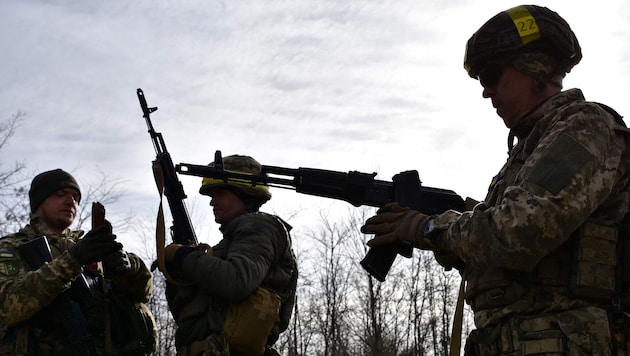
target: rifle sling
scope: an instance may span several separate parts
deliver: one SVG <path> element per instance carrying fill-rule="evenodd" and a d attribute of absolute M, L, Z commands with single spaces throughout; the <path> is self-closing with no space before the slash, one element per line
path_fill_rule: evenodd
<path fill-rule="evenodd" d="M 160 201 L 156 224 L 156 245 L 157 263 L 160 270 L 168 282 L 174 285 L 181 286 L 191 285 L 193 283 L 186 283 L 178 281 L 169 274 L 166 267 L 165 254 L 166 233 L 163 208 L 164 184 L 164 176 L 160 165 L 154 162 L 153 167 L 154 176 L 160 197 Z"/>
<path fill-rule="evenodd" d="M 453 326 L 451 336 L 450 349 L 449 356 L 460 356 L 461 344 L 462 329 L 463 319 L 464 300 L 465 288 L 465 275 L 462 275 L 456 308 L 453 322 Z"/>

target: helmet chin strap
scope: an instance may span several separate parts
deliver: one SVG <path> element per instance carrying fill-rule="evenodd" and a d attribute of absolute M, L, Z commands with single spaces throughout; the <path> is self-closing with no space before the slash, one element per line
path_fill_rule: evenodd
<path fill-rule="evenodd" d="M 516 136 L 515 136 L 514 132 L 510 129 L 508 137 L 508 143 L 507 141 L 508 147 L 508 156 L 509 156 L 514 146 L 514 140 Z"/>

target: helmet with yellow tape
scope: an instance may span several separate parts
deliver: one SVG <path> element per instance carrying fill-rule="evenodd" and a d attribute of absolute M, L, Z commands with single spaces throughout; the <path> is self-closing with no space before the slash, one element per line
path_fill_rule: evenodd
<path fill-rule="evenodd" d="M 268 186 L 257 183 L 253 183 L 249 180 L 237 178 L 229 178 L 225 179 L 204 177 L 199 192 L 203 195 L 210 195 L 211 190 L 215 188 L 220 188 L 227 189 L 235 193 L 244 200 L 251 201 L 258 203 L 257 205 L 261 205 L 266 202 L 272 197 Z M 243 174 L 261 174 L 261 164 L 252 157 L 243 155 L 231 155 L 223 158 L 223 166 L 225 170 Z"/>
<path fill-rule="evenodd" d="M 581 48 L 574 33 L 566 21 L 555 12 L 547 8 L 533 5 L 522 5 L 501 12 L 490 19 L 468 40 L 464 62 L 464 66 L 470 77 L 477 78 L 481 70 L 489 63 L 518 53 L 531 52 L 541 52 L 552 56 L 557 63 L 555 75 L 563 75 L 571 70 L 582 58 Z"/>

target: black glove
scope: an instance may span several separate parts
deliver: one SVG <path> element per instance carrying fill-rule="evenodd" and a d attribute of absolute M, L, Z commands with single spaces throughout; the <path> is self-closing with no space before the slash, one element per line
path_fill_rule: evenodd
<path fill-rule="evenodd" d="M 183 264 L 183 260 L 192 252 L 196 249 L 192 246 L 173 243 L 165 247 L 165 261 L 168 272 L 172 272 L 181 271 Z"/>
<path fill-rule="evenodd" d="M 206 254 L 212 255 L 213 253 L 212 247 L 205 243 L 202 243 L 198 245 L 184 245 L 173 243 L 165 247 L 165 251 L 164 252 L 166 268 L 168 273 L 175 274 L 181 272 L 183 268 L 183 262 L 186 257 L 191 253 L 195 251 L 202 252 Z"/>
<path fill-rule="evenodd" d="M 104 224 L 89 232 L 74 245 L 69 250 L 70 254 L 78 260 L 81 265 L 86 265 L 100 261 L 106 256 L 122 249 L 122 244 L 115 241 L 117 236 L 112 233 L 112 226 L 107 220 Z"/>
<path fill-rule="evenodd" d="M 131 270 L 131 262 L 127 253 L 123 250 L 119 250 L 112 253 L 104 257 L 103 261 L 103 265 L 104 271 L 106 276 L 109 276 L 126 272 Z"/>

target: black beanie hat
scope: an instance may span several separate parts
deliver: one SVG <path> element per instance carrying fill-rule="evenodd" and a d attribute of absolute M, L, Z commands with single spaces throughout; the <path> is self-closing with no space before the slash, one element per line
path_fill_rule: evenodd
<path fill-rule="evenodd" d="M 41 203 L 57 190 L 64 188 L 69 188 L 74 189 L 79 193 L 78 202 L 80 202 L 81 196 L 79 185 L 72 175 L 60 169 L 57 169 L 49 171 L 43 172 L 33 178 L 29 192 L 31 212 L 35 212 Z"/>

